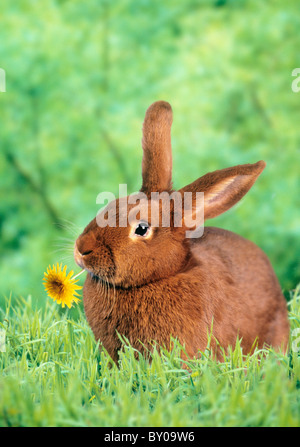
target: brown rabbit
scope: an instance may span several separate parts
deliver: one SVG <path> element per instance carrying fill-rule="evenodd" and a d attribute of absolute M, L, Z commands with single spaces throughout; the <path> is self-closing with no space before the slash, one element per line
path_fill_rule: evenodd
<path fill-rule="evenodd" d="M 142 201 L 140 211 L 129 223 L 129 215 L 137 204 L 129 203 L 128 198 L 112 201 L 100 214 L 107 219 L 107 226 L 99 226 L 96 218 L 92 220 L 75 242 L 75 261 L 88 272 L 83 291 L 85 313 L 96 339 L 100 340 L 114 361 L 118 361 L 118 353 L 122 345 L 118 334 L 127 338 L 132 346 L 144 354 L 154 341 L 170 348 L 170 337 L 177 338 L 185 348 L 187 355 L 193 358 L 206 348 L 209 334 L 213 327 L 212 347 L 218 356 L 217 340 L 221 347 L 234 346 L 240 336 L 244 354 L 250 352 L 255 344 L 259 347 L 268 345 L 285 350 L 288 342 L 289 330 L 286 302 L 275 274 L 266 255 L 253 243 L 232 232 L 212 227 L 205 227 L 202 237 L 186 238 L 187 225 L 182 217 L 182 225 L 173 224 L 178 210 L 170 200 L 170 226 L 152 226 L 151 192 L 172 194 L 172 159 L 171 140 L 172 108 L 167 102 L 160 101 L 151 105 L 146 113 L 143 128 L 142 192 L 147 198 Z M 204 192 L 204 219 L 210 219 L 226 211 L 240 200 L 252 186 L 265 167 L 265 162 L 261 161 L 254 164 L 247 164 L 216 171 L 205 175 L 179 191 L 181 196 L 190 191 L 193 201 L 191 207 L 184 210 L 183 217 L 192 218 L 197 210 L 196 192 Z M 159 213 L 161 222 L 164 206 L 160 201 Z"/>

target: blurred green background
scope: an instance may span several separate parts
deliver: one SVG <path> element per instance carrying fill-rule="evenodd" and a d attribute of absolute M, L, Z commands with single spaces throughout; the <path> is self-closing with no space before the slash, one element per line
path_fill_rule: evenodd
<path fill-rule="evenodd" d="M 292 91 L 292 70 L 300 65 L 300 17 L 299 0 L 272 0 L 265 2 L 258 0 L 190 0 L 120 0 L 115 2 L 106 0 L 25 0 L 0 0 L 0 67 L 6 71 L 6 93 L 0 93 L 0 164 L 1 297 L 31 294 L 41 304 L 46 296 L 42 284 L 43 273 L 50 263 L 62 262 L 78 271 L 71 255 L 74 239 L 97 212 L 96 196 L 103 190 L 118 194 L 118 183 L 128 183 L 128 193 L 138 190 L 141 184 L 141 128 L 146 108 L 154 101 L 161 99 L 171 102 L 174 115 L 172 132 L 174 164 L 174 186 L 179 188 L 209 171 L 239 164 L 266 160 L 267 167 L 251 191 L 237 206 L 209 223 L 235 231 L 257 243 L 269 255 L 285 293 L 300 281 L 300 182 L 299 178 L 300 132 L 300 94 Z"/>

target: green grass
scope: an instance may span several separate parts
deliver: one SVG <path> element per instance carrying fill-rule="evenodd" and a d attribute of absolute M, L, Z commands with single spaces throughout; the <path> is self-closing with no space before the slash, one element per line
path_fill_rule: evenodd
<path fill-rule="evenodd" d="M 239 344 L 219 363 L 213 360 L 208 349 L 199 361 L 188 361 L 188 369 L 183 369 L 180 359 L 180 348 L 177 344 L 172 352 L 154 350 L 151 364 L 142 358 L 136 361 L 133 348 L 125 345 L 119 368 L 111 365 L 109 357 L 104 350 L 99 351 L 80 306 L 70 312 L 64 312 L 49 300 L 43 309 L 35 309 L 30 297 L 12 305 L 8 299 L 6 309 L 1 311 L 1 326 L 6 329 L 6 352 L 0 352 L 0 426 L 182 426 L 300 426 L 300 356 L 291 350 L 288 355 L 276 354 L 272 350 L 256 351 L 252 356 L 243 356 Z M 300 287 L 294 292 L 289 305 L 291 330 L 300 327 Z M 297 340 L 291 336 L 291 342 Z"/>

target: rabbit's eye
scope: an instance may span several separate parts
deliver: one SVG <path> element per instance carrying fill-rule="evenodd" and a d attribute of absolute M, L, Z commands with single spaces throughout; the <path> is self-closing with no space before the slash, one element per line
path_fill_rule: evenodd
<path fill-rule="evenodd" d="M 148 223 L 142 222 L 137 225 L 135 230 L 135 234 L 141 236 L 146 236 L 148 232 L 150 227 L 149 227 Z"/>

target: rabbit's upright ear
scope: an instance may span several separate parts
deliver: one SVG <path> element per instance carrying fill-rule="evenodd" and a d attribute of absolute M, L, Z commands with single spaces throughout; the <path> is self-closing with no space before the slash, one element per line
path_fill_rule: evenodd
<path fill-rule="evenodd" d="M 142 144 L 143 150 L 142 173 L 143 181 L 141 191 L 148 195 L 152 192 L 156 192 L 171 191 L 172 187 L 172 156 L 171 139 L 172 109 L 170 104 L 164 101 L 159 101 L 152 104 L 148 109 L 146 113 L 143 125 L 143 135 Z"/>
<path fill-rule="evenodd" d="M 193 203 L 195 203 L 195 196 L 197 192 L 204 192 L 204 220 L 216 217 L 230 208 L 234 205 L 247 193 L 263 170 L 267 164 L 263 161 L 260 161 L 254 164 L 246 164 L 215 171 L 207 174 L 190 184 L 180 190 L 181 194 L 187 192 L 191 192 L 193 196 Z"/>

